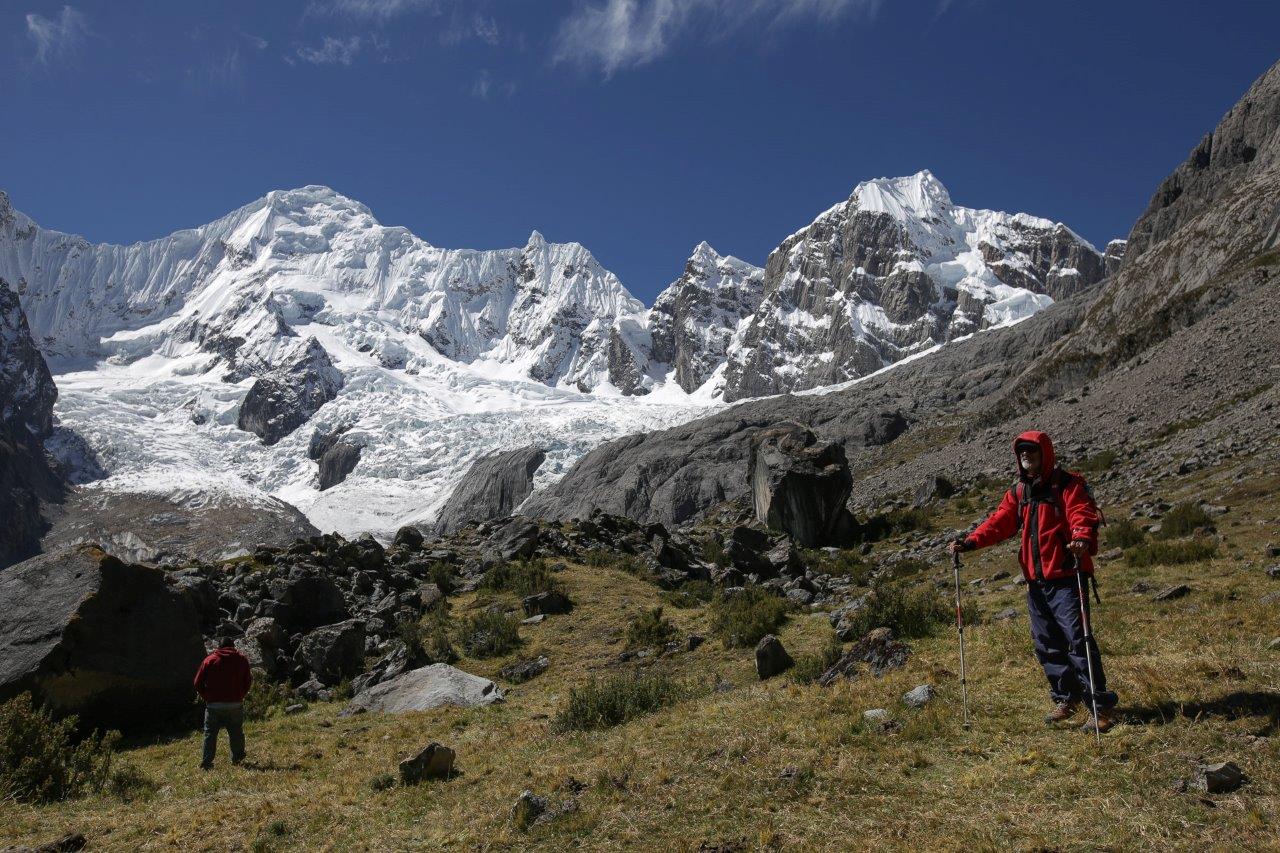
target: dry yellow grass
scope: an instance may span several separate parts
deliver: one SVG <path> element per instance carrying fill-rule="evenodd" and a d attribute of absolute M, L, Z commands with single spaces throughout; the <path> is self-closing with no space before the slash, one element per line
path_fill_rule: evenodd
<path fill-rule="evenodd" d="M 968 633 L 973 728 L 960 727 L 956 642 L 950 630 L 918 642 L 905 670 L 827 688 L 755 680 L 751 650 L 726 650 L 717 640 L 655 664 L 701 687 L 693 699 L 611 730 L 586 734 L 553 735 L 549 724 L 573 685 L 613 670 L 629 616 L 659 603 L 657 589 L 619 570 L 571 566 L 562 576 L 578 608 L 522 630 L 526 654 L 543 650 L 553 662 L 546 674 L 508 691 L 504 706 L 339 720 L 335 704 L 249 726 L 250 769 L 219 767 L 198 771 L 198 734 L 132 748 L 126 756 L 160 784 L 151 798 L 126 804 L 105 796 L 42 807 L 0 803 L 0 844 L 41 842 L 69 831 L 84 832 L 94 849 L 272 850 L 589 849 L 696 850 L 700 844 L 742 843 L 744 849 L 1062 849 L 1280 849 L 1280 653 L 1266 646 L 1280 631 L 1280 601 L 1258 601 L 1280 586 L 1261 571 L 1263 541 L 1276 538 L 1277 499 L 1272 496 L 1234 508 L 1221 527 L 1229 546 L 1210 564 L 1130 570 L 1116 563 L 1101 570 L 1104 600 L 1095 617 L 1112 684 L 1121 694 L 1128 718 L 1095 747 L 1093 737 L 1039 722 L 1048 704 L 1024 620 L 977 626 Z M 375 792 L 368 781 L 432 739 L 455 748 L 461 775 L 450 781 Z M 584 783 L 579 810 L 525 833 L 511 825 L 510 806 L 525 787 L 558 801 L 569 795 L 570 779 Z M 1173 790 L 1201 759 L 1237 761 L 1251 781 L 1236 793 L 1206 798 Z M 797 614 L 780 633 L 792 654 L 820 651 L 831 634 L 825 615 Z M 1014 558 L 1008 545 L 970 556 L 965 580 L 1010 568 Z M 1188 581 L 1194 593 L 1165 605 L 1128 591 L 1140 577 L 1155 586 Z M 1022 590 L 1000 591 L 990 582 L 976 598 L 986 613 L 1022 604 Z M 910 711 L 899 701 L 902 693 L 925 681 L 937 684 L 941 695 L 924 711 Z M 888 708 L 903 728 L 888 736 L 863 727 L 863 709 Z M 682 634 L 706 631 L 706 610 L 665 607 Z M 492 676 L 506 659 L 459 662 L 466 670 Z M 725 693 L 709 689 L 720 678 L 735 686 Z"/>

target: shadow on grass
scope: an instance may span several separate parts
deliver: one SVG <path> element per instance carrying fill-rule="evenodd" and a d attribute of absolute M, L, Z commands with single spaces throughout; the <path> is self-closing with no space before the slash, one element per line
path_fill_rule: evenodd
<path fill-rule="evenodd" d="M 1214 699 L 1184 702 L 1170 701 L 1149 705 L 1124 708 L 1122 714 L 1127 721 L 1144 724 L 1166 724 L 1179 717 L 1194 719 L 1204 716 L 1215 716 L 1233 720 L 1245 717 L 1268 717 L 1267 725 L 1258 734 L 1262 736 L 1270 736 L 1280 730 L 1280 693 L 1265 691 L 1235 691 Z"/>

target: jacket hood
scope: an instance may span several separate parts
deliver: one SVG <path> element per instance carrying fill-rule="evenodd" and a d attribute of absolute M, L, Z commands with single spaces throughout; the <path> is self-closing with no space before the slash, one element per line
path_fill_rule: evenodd
<path fill-rule="evenodd" d="M 1048 434 L 1037 430 L 1028 430 L 1017 436 L 1013 443 L 1015 458 L 1015 469 L 1020 479 L 1026 479 L 1025 475 L 1021 468 L 1017 453 L 1017 444 L 1024 442 L 1035 442 L 1039 446 L 1042 458 L 1041 477 L 1047 476 L 1056 466 L 1056 457 L 1053 444 Z"/>
<path fill-rule="evenodd" d="M 215 656 L 222 658 L 225 657 L 238 656 L 241 654 L 237 648 L 233 647 L 218 647 L 210 655 Z"/>

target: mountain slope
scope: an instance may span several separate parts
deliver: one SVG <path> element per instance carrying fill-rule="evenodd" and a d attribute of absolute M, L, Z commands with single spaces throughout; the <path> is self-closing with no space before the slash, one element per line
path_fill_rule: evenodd
<path fill-rule="evenodd" d="M 936 353 L 831 392 L 757 400 L 661 433 L 627 436 L 593 451 L 551 489 L 532 498 L 528 512 L 567 519 L 595 506 L 641 520 L 684 521 L 746 493 L 745 465 L 754 432 L 783 420 L 801 421 L 824 438 L 844 442 L 858 481 L 854 493 L 865 507 L 904 494 L 937 473 L 964 479 L 979 473 L 1008 477 L 1008 436 L 1032 426 L 1058 434 L 1068 460 L 1101 450 L 1150 454 L 1152 464 L 1181 468 L 1188 459 L 1266 451 L 1275 456 L 1280 333 L 1272 319 L 1280 312 L 1280 168 L 1280 70 L 1279 63 L 1260 78 L 1209 138 L 1221 157 L 1204 158 L 1204 142 L 1160 188 L 1134 230 L 1117 276 L 1054 304 L 1018 325 L 950 344 Z M 899 438 L 876 426 L 902 414 L 910 428 Z M 1212 180 L 1189 179 L 1205 169 L 1216 170 Z"/>

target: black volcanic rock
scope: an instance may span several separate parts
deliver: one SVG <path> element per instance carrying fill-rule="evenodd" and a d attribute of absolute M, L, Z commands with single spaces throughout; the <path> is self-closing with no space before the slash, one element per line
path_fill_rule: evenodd
<path fill-rule="evenodd" d="M 332 444 L 319 459 L 319 490 L 324 491 L 344 481 L 357 465 L 361 457 L 362 447 L 349 440 L 341 439 Z"/>
<path fill-rule="evenodd" d="M 442 534 L 447 534 L 471 522 L 507 517 L 532 492 L 534 475 L 546 458 L 546 451 L 540 447 L 530 446 L 514 450 L 501 452 L 482 457 L 472 464 L 438 515 L 435 530 Z"/>
<path fill-rule="evenodd" d="M 27 690 L 60 714 L 78 714 L 86 724 L 131 729 L 161 721 L 189 707 L 193 698 L 192 679 L 204 653 L 198 617 L 189 599 L 168 582 L 158 568 L 125 563 L 90 545 L 42 555 L 0 572 L 0 701 Z"/>

